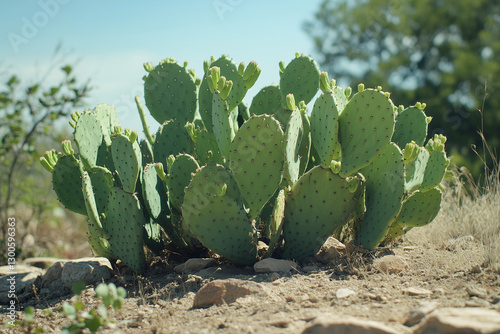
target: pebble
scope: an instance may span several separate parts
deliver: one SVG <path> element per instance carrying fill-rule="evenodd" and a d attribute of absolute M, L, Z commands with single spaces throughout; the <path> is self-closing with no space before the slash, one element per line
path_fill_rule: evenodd
<path fill-rule="evenodd" d="M 397 274 L 402 272 L 409 267 L 406 262 L 402 257 L 395 255 L 388 255 L 383 257 L 379 258 L 374 261 L 374 266 L 384 273 L 393 274 Z"/>
<path fill-rule="evenodd" d="M 294 269 L 297 269 L 297 265 L 294 261 L 279 259 L 270 258 L 266 258 L 254 264 L 254 269 L 256 273 L 264 273 L 279 272 L 283 272 L 287 273 Z"/>
<path fill-rule="evenodd" d="M 321 334 L 325 333 L 346 334 L 361 334 L 365 333 L 376 334 L 400 334 L 401 332 L 395 330 L 382 323 L 370 320 L 360 319 L 355 317 L 347 316 L 338 317 L 340 316 L 335 313 L 330 314 L 326 313 L 318 316 L 311 322 L 311 325 L 306 328 L 302 333 L 305 334 Z"/>
<path fill-rule="evenodd" d="M 194 297 L 193 308 L 206 308 L 215 305 L 229 304 L 234 302 L 239 298 L 255 294 L 267 294 L 261 284 L 254 282 L 241 280 L 230 278 L 231 279 L 215 280 L 206 284 L 198 291 Z"/>
<path fill-rule="evenodd" d="M 410 287 L 403 290 L 404 293 L 410 296 L 421 296 L 432 295 L 433 292 L 429 290 L 422 288 L 414 287 Z"/>
<path fill-rule="evenodd" d="M 349 297 L 357 293 L 351 289 L 347 288 L 339 288 L 336 292 L 336 298 L 339 299 L 344 299 Z"/>

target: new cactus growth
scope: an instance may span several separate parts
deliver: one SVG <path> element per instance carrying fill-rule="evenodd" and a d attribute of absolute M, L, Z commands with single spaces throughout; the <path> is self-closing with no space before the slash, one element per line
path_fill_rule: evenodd
<path fill-rule="evenodd" d="M 426 143 L 427 126 L 431 119 L 424 111 L 425 104 L 419 103 L 407 108 L 394 106 L 389 94 L 380 87 L 371 90 L 360 83 L 355 95 L 350 88 L 342 89 L 323 72 L 312 58 L 297 53 L 290 63 L 279 62 L 280 84 L 263 86 L 253 98 L 249 108 L 243 100 L 247 92 L 256 82 L 262 72 L 256 62 L 238 64 L 226 56 L 204 62 L 203 79 L 197 79 L 192 71 L 170 58 L 157 65 L 145 64 L 144 93 L 147 109 L 161 125 L 152 136 L 146 121 L 146 111 L 136 96 L 136 100 L 146 139 L 139 140 L 137 132 L 120 128 L 115 108 L 102 104 L 90 111 L 72 113 L 70 124 L 74 130 L 75 149 L 68 140 L 62 143 L 62 154 L 51 149 L 39 161 L 52 175 L 53 188 L 64 207 L 89 217 L 89 241 L 96 255 L 119 259 L 139 274 L 147 268 L 143 245 L 160 255 L 166 241 L 179 253 L 194 254 L 209 251 L 241 265 L 250 265 L 258 260 L 257 242 L 268 242 L 269 250 L 265 256 L 279 256 L 300 261 L 316 253 L 324 240 L 333 234 L 355 241 L 371 250 L 382 243 L 387 245 L 410 229 L 428 224 L 439 212 L 442 195 L 440 186 L 449 163 L 444 148 L 446 137 L 437 135 Z M 322 94 L 313 101 L 319 88 Z"/>

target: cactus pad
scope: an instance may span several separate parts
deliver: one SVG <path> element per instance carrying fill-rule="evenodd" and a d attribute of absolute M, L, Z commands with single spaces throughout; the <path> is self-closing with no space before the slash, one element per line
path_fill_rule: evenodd
<path fill-rule="evenodd" d="M 252 219 L 255 218 L 265 204 L 273 195 L 281 182 L 283 175 L 283 169 L 284 157 L 283 153 L 284 139 L 284 135 L 279 124 L 272 116 L 263 115 L 261 116 L 253 116 L 241 127 L 232 143 L 229 158 L 229 166 L 233 173 L 236 181 L 242 194 L 249 206 L 250 210 L 249 215 Z"/>
<path fill-rule="evenodd" d="M 424 226 L 431 222 L 437 215 L 440 209 L 442 198 L 442 192 L 437 188 L 433 188 L 425 192 L 417 191 L 409 196 L 403 203 L 400 214 L 397 218 L 397 223 L 412 227 L 419 227 Z"/>
<path fill-rule="evenodd" d="M 298 108 L 295 108 L 286 127 L 285 138 L 285 153 L 284 174 L 284 178 L 288 180 L 289 184 L 292 184 L 296 182 L 300 174 L 300 148 L 304 131 L 303 126 L 302 116 Z"/>
<path fill-rule="evenodd" d="M 181 210 L 181 206 L 184 200 L 184 193 L 185 189 L 189 184 L 191 180 L 191 174 L 196 172 L 199 166 L 195 159 L 191 156 L 187 154 L 179 154 L 175 159 L 169 169 L 168 180 L 167 184 L 168 186 L 168 197 L 171 205 L 180 211 Z"/>
<path fill-rule="evenodd" d="M 366 212 L 360 224 L 357 236 L 357 241 L 361 243 L 366 249 L 374 249 L 385 237 L 390 225 L 397 216 L 400 210 L 404 192 L 404 169 L 403 156 L 398 146 L 391 142 L 384 148 L 379 156 L 368 166 L 360 171 L 366 177 L 366 191 L 365 198 Z"/>
<path fill-rule="evenodd" d="M 54 167 L 54 171 L 52 175 L 52 185 L 58 199 L 64 207 L 70 210 L 83 215 L 87 215 L 87 213 L 82 192 L 82 182 L 80 169 L 72 156 L 61 156 Z"/>
<path fill-rule="evenodd" d="M 194 120 L 197 104 L 197 88 L 194 78 L 185 67 L 171 60 L 166 60 L 155 67 L 148 75 L 145 79 L 144 89 L 144 93 L 146 104 L 154 119 L 161 124 L 168 120 L 175 119 L 181 124 L 185 124 Z"/>
<path fill-rule="evenodd" d="M 175 156 L 181 153 L 193 154 L 194 148 L 194 144 L 191 138 L 185 128 L 184 125 L 176 121 L 166 121 L 159 129 L 155 136 L 155 141 L 153 145 L 153 155 L 156 162 L 166 163 L 166 159 L 171 155 Z"/>
<path fill-rule="evenodd" d="M 396 117 L 396 123 L 392 141 L 396 143 L 400 148 L 404 148 L 406 144 L 414 141 L 418 146 L 423 146 L 427 135 L 427 127 L 428 129 L 427 117 L 424 112 L 416 107 L 409 107 L 400 112 Z"/>
<path fill-rule="evenodd" d="M 340 174 L 343 177 L 353 174 L 370 163 L 390 141 L 394 130 L 395 117 L 394 106 L 391 100 L 381 91 L 367 89 L 354 95 L 349 101 L 339 118 L 339 138 L 341 143 L 342 153 L 342 163 Z"/>
<path fill-rule="evenodd" d="M 112 140 L 111 152 L 112 152 L 113 163 L 117 171 L 123 188 L 126 192 L 133 193 L 135 190 L 136 185 L 142 166 L 142 154 L 137 141 L 131 142 L 128 136 L 118 134 Z"/>
<path fill-rule="evenodd" d="M 317 64 L 311 57 L 300 55 L 295 58 L 287 65 L 280 78 L 280 82 L 281 104 L 284 109 L 288 109 L 285 101 L 288 94 L 293 94 L 296 102 L 303 101 L 307 104 L 310 102 L 319 89 L 320 77 L 320 72 Z"/>
<path fill-rule="evenodd" d="M 77 145 L 80 157 L 86 168 L 89 169 L 96 166 L 96 163 L 99 149 L 103 141 L 103 134 L 100 121 L 98 119 L 93 113 L 87 112 L 80 116 L 76 125 L 74 134 L 74 138 Z"/>
<path fill-rule="evenodd" d="M 333 174 L 330 169 L 325 169 L 320 166 L 315 166 L 301 177 L 292 187 L 291 192 L 286 195 L 285 218 L 283 230 L 285 242 L 283 257 L 301 261 L 307 257 L 315 254 L 330 235 L 338 228 L 349 222 L 352 218 L 364 190 L 361 179 L 354 177 L 349 180 L 342 178 L 337 174 Z M 353 193 L 349 188 L 357 182 L 358 184 Z"/>
<path fill-rule="evenodd" d="M 250 265 L 257 261 L 256 230 L 248 218 L 243 206 L 243 200 L 233 177 L 222 165 L 208 164 L 200 169 L 195 175 L 186 191 L 182 211 L 184 219 L 184 224 L 193 235 L 206 247 L 216 253 L 224 256 L 236 263 L 243 265 Z"/>

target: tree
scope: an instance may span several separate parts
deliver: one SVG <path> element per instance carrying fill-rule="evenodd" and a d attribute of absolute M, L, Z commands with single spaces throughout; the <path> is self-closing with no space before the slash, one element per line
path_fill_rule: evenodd
<path fill-rule="evenodd" d="M 371 88 L 380 85 L 387 91 L 391 92 L 394 101 L 405 106 L 412 105 L 418 101 L 427 103 L 426 113 L 434 117 L 429 129 L 430 134 L 443 133 L 448 137 L 447 148 L 454 155 L 456 164 L 464 164 L 473 169 L 473 174 L 477 176 L 482 164 L 471 149 L 471 144 L 480 149 L 484 146 L 478 131 L 483 130 L 487 143 L 494 149 L 500 145 L 498 130 L 500 126 L 500 2 L 493 0 L 470 1 L 466 0 L 388 0 L 324 0 L 316 15 L 316 20 L 305 24 L 304 29 L 314 39 L 316 50 L 319 54 L 322 67 L 343 84 L 357 85 L 361 81 Z"/>
<path fill-rule="evenodd" d="M 24 211 L 30 211 L 30 215 L 24 212 L 23 216 L 28 216 L 28 221 L 35 215 L 39 215 L 42 209 L 42 205 L 33 205 L 33 203 L 43 203 L 45 188 L 41 194 L 37 194 L 37 185 L 41 181 L 36 179 L 41 175 L 32 172 L 36 170 L 33 165 L 39 166 L 40 148 L 47 140 L 56 139 L 54 126 L 57 120 L 68 116 L 75 106 L 79 105 L 89 92 L 89 83 L 80 84 L 77 80 L 70 65 L 61 67 L 63 78 L 53 86 L 45 84 L 45 77 L 24 89 L 21 86 L 21 80 L 15 75 L 10 76 L 6 81 L 4 88 L 0 88 L 0 223 L 3 241 L 7 240 L 7 229 L 10 221 L 16 218 L 12 209 L 21 207 Z M 17 221 L 17 228 L 21 222 Z M 17 247 L 21 246 L 18 240 Z"/>

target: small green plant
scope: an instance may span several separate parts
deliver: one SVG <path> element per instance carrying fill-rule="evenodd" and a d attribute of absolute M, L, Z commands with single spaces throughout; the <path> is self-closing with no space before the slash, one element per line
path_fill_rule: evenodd
<path fill-rule="evenodd" d="M 95 289 L 96 295 L 102 299 L 103 303 L 98 305 L 97 309 L 91 309 L 89 312 L 85 311 L 85 305 L 80 299 L 73 305 L 67 302 L 63 304 L 62 309 L 60 313 L 70 319 L 71 323 L 63 327 L 62 332 L 64 334 L 72 334 L 83 333 L 83 329 L 87 329 L 92 333 L 96 332 L 100 327 L 112 326 L 113 322 L 108 316 L 107 310 L 110 306 L 116 310 L 120 309 L 124 299 L 126 296 L 126 290 L 122 287 L 117 287 L 112 283 L 107 284 L 101 283 Z M 81 285 L 76 285 L 73 289 L 78 296 L 85 286 Z"/>

